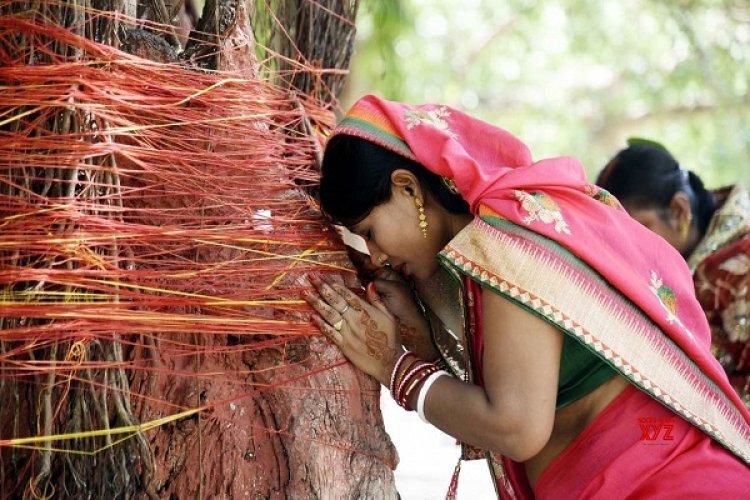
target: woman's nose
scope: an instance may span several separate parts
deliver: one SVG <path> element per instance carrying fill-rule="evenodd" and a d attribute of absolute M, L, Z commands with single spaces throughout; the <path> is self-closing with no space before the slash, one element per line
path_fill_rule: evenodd
<path fill-rule="evenodd" d="M 369 249 L 370 254 L 370 258 L 373 265 L 377 267 L 381 267 L 385 265 L 388 259 L 387 255 L 376 250 L 371 247 Z"/>
<path fill-rule="evenodd" d="M 386 254 L 382 253 L 376 257 L 372 257 L 372 263 L 379 267 L 383 267 L 388 260 L 388 256 Z"/>

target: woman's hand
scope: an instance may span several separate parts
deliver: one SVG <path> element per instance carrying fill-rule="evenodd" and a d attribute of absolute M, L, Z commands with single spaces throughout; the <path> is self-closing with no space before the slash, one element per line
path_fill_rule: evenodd
<path fill-rule="evenodd" d="M 415 301 L 411 288 L 405 279 L 397 272 L 388 266 L 377 271 L 375 278 L 372 282 L 386 307 L 396 318 L 398 322 L 398 330 L 401 342 L 407 349 L 413 352 L 420 358 L 426 360 L 433 360 L 437 358 L 438 354 L 431 339 L 429 324 Z"/>
<path fill-rule="evenodd" d="M 316 289 L 307 293 L 305 297 L 317 313 L 313 315 L 312 320 L 324 335 L 341 349 L 342 353 L 361 370 L 377 379 L 382 384 L 388 386 L 394 365 L 403 350 L 399 341 L 397 321 L 395 317 L 388 309 L 372 285 L 367 288 L 367 302 L 341 285 L 328 283 L 319 278 L 312 278 L 311 282 Z"/>
<path fill-rule="evenodd" d="M 373 263 L 369 256 L 347 245 L 348 256 L 357 271 L 357 275 L 361 282 L 374 284 L 384 303 L 398 320 L 398 328 L 401 344 L 424 360 L 434 360 L 439 356 L 431 338 L 429 324 L 422 314 L 414 299 L 411 288 L 405 278 L 390 266 L 378 266 Z"/>

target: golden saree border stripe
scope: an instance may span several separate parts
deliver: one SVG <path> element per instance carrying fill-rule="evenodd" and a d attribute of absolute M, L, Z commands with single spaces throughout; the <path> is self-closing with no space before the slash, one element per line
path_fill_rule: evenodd
<path fill-rule="evenodd" d="M 458 234 L 440 254 L 440 259 L 484 286 L 492 289 L 553 324 L 585 345 L 638 387 L 702 430 L 746 462 L 750 464 L 750 428 L 738 410 L 718 388 L 642 311 L 605 281 L 600 275 L 555 242 L 506 220 L 497 220 L 495 226 L 477 218 Z"/>

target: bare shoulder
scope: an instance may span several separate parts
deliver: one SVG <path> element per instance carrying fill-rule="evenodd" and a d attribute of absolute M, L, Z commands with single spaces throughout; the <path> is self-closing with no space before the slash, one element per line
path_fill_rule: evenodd
<path fill-rule="evenodd" d="M 485 327 L 485 341 L 492 341 L 492 337 L 499 336 L 503 338 L 521 336 L 526 341 L 532 343 L 549 341 L 553 344 L 559 344 L 561 350 L 563 334 L 556 326 L 511 299 L 506 298 L 491 290 L 483 289 L 482 297 L 483 315 L 483 323 Z M 493 334 L 498 331 L 498 335 Z"/>

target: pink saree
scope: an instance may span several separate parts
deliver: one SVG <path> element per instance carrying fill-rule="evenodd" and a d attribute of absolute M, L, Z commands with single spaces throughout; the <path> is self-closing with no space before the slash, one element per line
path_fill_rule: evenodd
<path fill-rule="evenodd" d="M 608 459 L 624 478 L 643 473 L 643 446 L 618 454 L 608 441 L 640 431 L 632 421 L 620 424 L 606 417 L 628 409 L 630 419 L 652 411 L 659 418 L 674 416 L 691 457 L 699 457 L 698 449 L 719 452 L 740 465 L 747 483 L 746 463 L 750 462 L 750 417 L 710 350 L 710 332 L 704 315 L 694 295 L 691 274 L 682 257 L 666 242 L 629 217 L 612 196 L 588 182 L 579 161 L 563 156 L 534 162 L 527 147 L 508 132 L 444 106 L 430 105 L 412 106 L 367 96 L 355 104 L 333 133 L 359 136 L 418 162 L 453 183 L 476 216 L 473 222 L 458 234 L 438 256 L 444 266 L 540 315 L 596 353 L 640 390 L 627 390 L 583 432 L 597 433 L 596 440 L 587 438 L 585 446 L 573 443 L 545 473 L 536 486 L 538 497 L 567 495 L 568 488 L 586 487 L 591 491 L 608 491 L 613 482 L 599 475 L 583 474 Z M 509 499 L 530 493 L 511 462 L 491 458 L 500 493 Z M 481 377 L 481 329 L 479 325 L 469 336 L 475 373 Z M 581 477 L 562 481 L 559 472 L 574 463 L 581 468 Z M 686 461 L 672 460 L 676 472 Z"/>
<path fill-rule="evenodd" d="M 551 463 L 534 486 L 533 491 L 537 499 L 556 499 L 562 497 L 581 499 L 606 498 L 645 498 L 649 499 L 698 498 L 743 498 L 750 490 L 750 473 L 744 463 L 698 429 L 631 385 L 596 417 L 594 421 Z"/>

